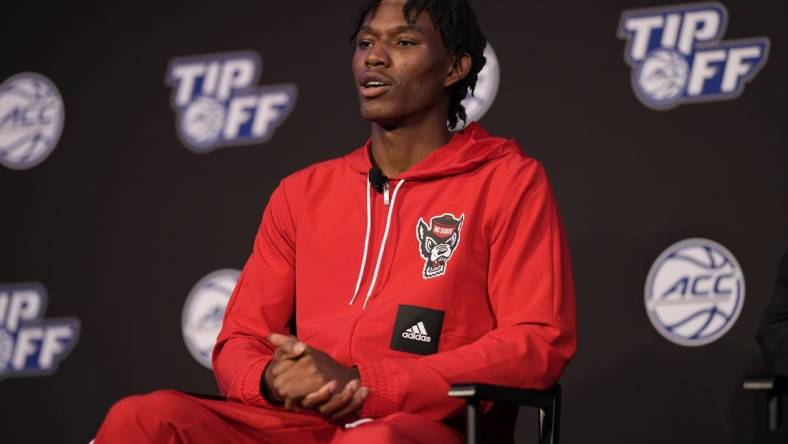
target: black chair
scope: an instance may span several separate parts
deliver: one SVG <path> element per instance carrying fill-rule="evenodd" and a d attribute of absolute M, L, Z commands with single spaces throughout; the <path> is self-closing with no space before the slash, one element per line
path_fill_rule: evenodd
<path fill-rule="evenodd" d="M 777 375 L 763 375 L 761 376 L 750 376 L 746 377 L 743 383 L 743 389 L 765 393 L 766 397 L 766 403 L 765 408 L 769 433 L 779 430 L 782 426 L 783 420 L 783 397 L 788 390 L 788 377 Z"/>
<path fill-rule="evenodd" d="M 522 389 L 492 385 L 480 384 L 453 384 L 448 392 L 450 397 L 465 399 L 467 412 L 466 443 L 471 444 L 478 444 L 480 437 L 480 401 L 507 402 L 522 406 L 534 407 L 538 409 L 538 431 L 540 444 L 558 444 L 561 406 L 561 387 L 558 383 L 546 391 Z"/>

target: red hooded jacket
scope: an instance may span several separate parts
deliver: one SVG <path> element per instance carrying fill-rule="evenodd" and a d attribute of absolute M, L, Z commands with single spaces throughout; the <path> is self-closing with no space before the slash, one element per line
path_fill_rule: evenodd
<path fill-rule="evenodd" d="M 360 416 L 374 418 L 407 411 L 440 421 L 456 412 L 462 404 L 446 395 L 451 383 L 474 382 L 543 389 L 555 382 L 576 350 L 576 329 L 574 291 L 567 242 L 554 198 L 541 164 L 522 153 L 514 141 L 491 136 L 477 124 L 472 124 L 378 192 L 369 183 L 369 143 L 344 157 L 316 164 L 286 177 L 270 197 L 252 252 L 229 303 L 213 356 L 213 367 L 222 393 L 232 400 L 270 408 L 260 392 L 260 380 L 275 348 L 265 339 L 270 332 L 289 333 L 288 325 L 294 313 L 299 339 L 327 353 L 344 365 L 356 365 L 363 385 L 371 389 Z"/>

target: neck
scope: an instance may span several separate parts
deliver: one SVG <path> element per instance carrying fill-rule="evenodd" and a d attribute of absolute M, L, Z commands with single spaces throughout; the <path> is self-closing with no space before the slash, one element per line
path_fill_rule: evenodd
<path fill-rule="evenodd" d="M 388 177 L 398 177 L 426 157 L 432 152 L 447 143 L 451 139 L 444 119 L 430 119 L 414 126 L 407 125 L 385 128 L 377 123 L 372 123 L 371 136 L 371 148 L 372 162 L 383 171 L 384 175 Z"/>

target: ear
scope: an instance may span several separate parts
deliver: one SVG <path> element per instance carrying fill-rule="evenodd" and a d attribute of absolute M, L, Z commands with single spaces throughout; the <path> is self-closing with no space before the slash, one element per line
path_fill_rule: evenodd
<path fill-rule="evenodd" d="M 455 56 L 452 55 L 449 68 L 446 79 L 444 83 L 444 87 L 449 87 L 463 79 L 469 74 L 472 67 L 472 60 L 469 53 L 464 53 L 459 59 Z"/>
<path fill-rule="evenodd" d="M 446 243 L 453 249 L 456 246 L 458 237 L 458 233 L 456 231 Z"/>
<path fill-rule="evenodd" d="M 426 236 L 427 230 L 428 232 L 428 227 L 424 222 L 422 219 L 420 219 L 418 225 L 417 233 L 419 241 L 423 243 Z"/>

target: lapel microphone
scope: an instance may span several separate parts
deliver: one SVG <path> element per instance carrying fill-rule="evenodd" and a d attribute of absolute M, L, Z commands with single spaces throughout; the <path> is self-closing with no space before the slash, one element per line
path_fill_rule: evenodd
<path fill-rule="evenodd" d="M 374 167 L 369 170 L 368 177 L 369 182 L 372 186 L 377 192 L 382 193 L 384 185 L 388 182 L 388 178 L 384 175 L 381 169 Z"/>

